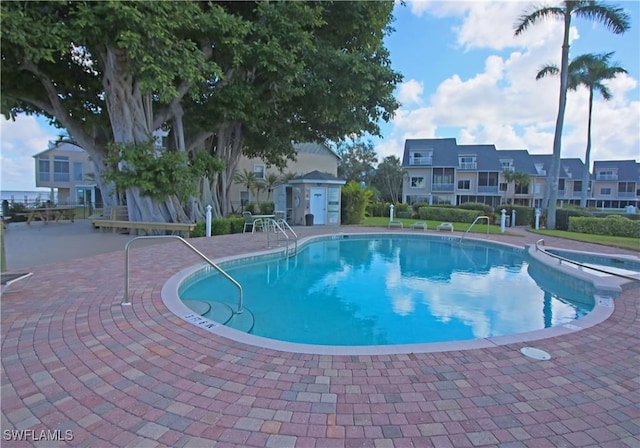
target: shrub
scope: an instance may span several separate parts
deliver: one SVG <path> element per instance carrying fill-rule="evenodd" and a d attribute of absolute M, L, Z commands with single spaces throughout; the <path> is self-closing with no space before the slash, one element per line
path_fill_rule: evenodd
<path fill-rule="evenodd" d="M 423 207 L 428 207 L 430 203 L 426 202 L 417 202 L 412 205 L 412 206 L 414 213 L 415 214 L 417 215 L 418 214 L 418 210 Z"/>
<path fill-rule="evenodd" d="M 189 235 L 193 238 L 202 237 L 206 236 L 206 225 L 205 221 L 200 221 L 196 223 L 196 224 L 193 231 Z"/>
<path fill-rule="evenodd" d="M 413 217 L 413 213 L 410 211 L 399 211 L 396 216 L 400 219 L 404 218 L 405 219 L 409 219 Z"/>
<path fill-rule="evenodd" d="M 556 210 L 556 230 L 562 230 L 567 231 L 569 227 L 569 221 L 570 217 L 587 216 L 591 216 L 591 214 L 588 210 L 581 208 L 564 208 Z"/>
<path fill-rule="evenodd" d="M 211 224 L 211 235 L 223 235 L 231 233 L 231 226 L 229 218 L 215 218 L 217 219 L 212 219 Z"/>
<path fill-rule="evenodd" d="M 264 215 L 270 215 L 274 213 L 275 206 L 273 202 L 263 202 L 259 204 L 260 213 Z"/>
<path fill-rule="evenodd" d="M 256 213 L 256 209 L 257 205 L 254 203 L 250 203 L 246 205 L 245 210 L 253 214 L 258 214 Z"/>
<path fill-rule="evenodd" d="M 515 225 L 534 225 L 535 213 L 535 209 L 527 206 L 509 205 L 501 206 L 497 214 L 499 217 L 501 214 L 501 210 L 504 209 L 507 211 L 507 216 L 510 217 L 512 216 L 512 211 L 515 210 L 516 214 L 516 220 Z"/>
<path fill-rule="evenodd" d="M 640 238 L 640 221 L 633 220 L 620 216 L 610 216 L 605 218 L 581 217 L 569 217 L 569 223 L 568 230 L 572 232 L 601 235 L 617 236 L 635 238 Z"/>
<path fill-rule="evenodd" d="M 341 214 L 342 224 L 359 224 L 364 221 L 366 209 L 372 194 L 370 190 L 362 190 L 358 182 L 351 181 L 342 188 L 341 201 Z"/>
<path fill-rule="evenodd" d="M 448 222 L 461 222 L 472 223 L 477 216 L 483 215 L 482 212 L 475 210 L 464 210 L 448 207 L 440 207 L 428 206 L 426 207 L 421 207 L 418 211 L 418 215 L 420 219 Z"/>
<path fill-rule="evenodd" d="M 228 218 L 230 223 L 230 233 L 242 233 L 244 229 L 244 218 L 240 217 L 233 216 L 233 217 Z"/>
<path fill-rule="evenodd" d="M 390 213 L 389 207 L 389 203 L 379 202 L 370 203 L 367 207 L 367 212 L 368 216 L 379 217 L 389 217 Z"/>
<path fill-rule="evenodd" d="M 475 202 L 467 202 L 457 206 L 461 209 L 470 210 L 478 210 L 483 212 L 483 213 L 487 215 L 493 212 L 493 208 L 487 204 Z"/>

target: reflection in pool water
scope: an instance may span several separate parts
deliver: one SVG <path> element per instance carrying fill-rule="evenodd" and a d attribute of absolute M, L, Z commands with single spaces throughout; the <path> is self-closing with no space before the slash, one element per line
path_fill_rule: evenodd
<path fill-rule="evenodd" d="M 255 335 L 292 342 L 329 345 L 375 345 L 438 342 L 489 337 L 530 331 L 565 323 L 582 316 L 593 308 L 593 297 L 557 285 L 544 291 L 528 274 L 523 252 L 503 246 L 467 242 L 462 246 L 455 240 L 404 237 L 352 238 L 345 239 L 323 239 L 306 245 L 296 257 L 234 265 L 226 269 L 243 286 L 245 307 L 255 314 L 255 325 L 252 331 Z M 231 284 L 220 276 L 213 274 L 181 287 L 180 295 L 184 299 L 226 302 L 233 306 L 238 294 Z M 209 319 L 216 320 L 216 315 L 205 315 Z"/>

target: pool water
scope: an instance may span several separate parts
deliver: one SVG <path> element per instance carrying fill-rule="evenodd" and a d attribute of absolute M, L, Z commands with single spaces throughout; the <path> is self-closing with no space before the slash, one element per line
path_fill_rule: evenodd
<path fill-rule="evenodd" d="M 593 296 L 557 286 L 545 291 L 529 276 L 522 251 L 503 246 L 466 242 L 461 246 L 457 240 L 401 237 L 359 238 L 353 237 L 345 239 L 324 239 L 308 244 L 294 257 L 249 262 L 223 267 L 243 286 L 245 307 L 256 317 L 251 334 L 290 342 L 341 346 L 421 343 L 476 339 L 536 330 L 566 323 L 587 314 L 594 306 Z M 233 307 L 237 302 L 237 289 L 219 274 L 212 274 L 180 287 L 181 299 L 209 302 L 222 301 Z M 210 320 L 216 320 L 216 315 L 204 314 Z"/>

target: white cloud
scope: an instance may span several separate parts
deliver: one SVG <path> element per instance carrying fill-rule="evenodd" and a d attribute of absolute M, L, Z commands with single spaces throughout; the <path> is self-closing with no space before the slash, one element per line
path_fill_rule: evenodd
<path fill-rule="evenodd" d="M 43 129 L 33 116 L 20 115 L 13 121 L 0 118 L 0 186 L 2 190 L 35 190 L 35 163 L 32 156 L 42 151 L 48 147 L 48 141 L 57 139 L 57 135 Z"/>
<path fill-rule="evenodd" d="M 398 88 L 398 92 L 396 96 L 397 100 L 402 104 L 405 105 L 413 103 L 420 104 L 421 100 L 421 96 L 424 90 L 424 86 L 423 83 L 413 79 L 412 79 L 401 84 Z"/>
<path fill-rule="evenodd" d="M 549 63 L 559 64 L 562 24 L 556 21 L 543 21 L 527 30 L 517 38 L 513 38 L 513 26 L 519 16 L 525 12 L 527 5 L 521 2 L 499 2 L 408 2 L 413 15 L 429 14 L 439 17 L 459 17 L 462 23 L 456 28 L 458 45 L 468 51 L 480 48 L 497 50 L 485 58 L 485 67 L 472 76 L 465 78 L 458 74 L 453 74 L 439 84 L 429 98 L 415 98 L 403 105 L 396 115 L 388 141 L 381 142 L 377 148 L 380 154 L 401 154 L 405 139 L 414 138 L 457 137 L 459 143 L 495 144 L 498 149 L 528 149 L 532 154 L 551 153 L 558 106 L 559 78 L 551 77 L 536 81 L 535 77 L 540 68 Z M 592 160 L 640 159 L 640 102 L 637 95 L 638 81 L 625 74 L 607 82 L 614 98 L 607 102 L 597 97 L 594 103 L 592 138 Z M 584 88 L 568 94 L 562 145 L 562 156 L 584 158 L 587 131 L 588 93 Z M 579 39 L 579 35 L 576 29 L 572 29 L 571 40 Z M 510 53 L 503 50 L 509 47 L 514 48 Z M 455 57 L 466 57 L 457 52 Z"/>

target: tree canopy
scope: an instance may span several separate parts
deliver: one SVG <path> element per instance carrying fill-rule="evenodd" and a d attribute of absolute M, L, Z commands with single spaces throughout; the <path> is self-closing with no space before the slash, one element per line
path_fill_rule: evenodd
<path fill-rule="evenodd" d="M 264 157 L 268 163 L 283 166 L 287 158 L 295 157 L 291 141 L 341 141 L 346 135 L 380 134 L 379 120 L 389 120 L 399 105 L 392 94 L 402 75 L 392 70 L 383 37 L 391 32 L 393 2 L 204 2 L 190 1 L 142 2 L 1 2 L 2 36 L 2 113 L 11 117 L 21 113 L 45 115 L 89 152 L 101 180 L 103 173 L 118 170 L 120 174 L 109 178 L 124 190 L 131 217 L 149 220 L 192 220 L 202 215 L 202 201 L 213 200 L 219 213 L 228 213 L 226 194 L 241 154 Z M 198 184 L 200 193 L 187 202 L 172 194 L 163 199 L 147 194 L 151 191 L 165 191 L 166 169 L 157 169 L 158 187 L 134 165 L 138 157 L 126 157 L 127 151 L 145 151 L 154 158 L 162 157 L 150 144 L 152 132 L 160 128 L 170 131 L 170 147 L 164 151 L 185 152 L 187 157 L 175 161 L 189 166 L 201 151 L 220 158 L 225 165 L 206 162 L 220 171 L 207 173 Z M 114 143 L 118 155 L 115 162 L 108 155 Z"/>

